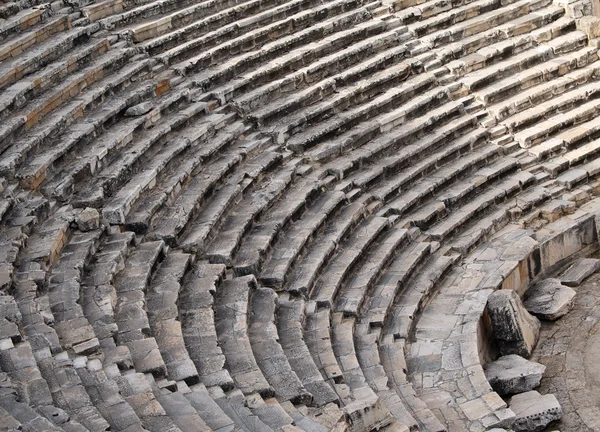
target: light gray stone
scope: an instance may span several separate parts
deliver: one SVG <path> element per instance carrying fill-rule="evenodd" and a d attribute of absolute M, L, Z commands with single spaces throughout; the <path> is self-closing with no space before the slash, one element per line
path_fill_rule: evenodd
<path fill-rule="evenodd" d="M 85 232 L 94 230 L 99 228 L 100 222 L 100 215 L 97 209 L 87 207 L 77 216 L 76 221 L 78 229 Z"/>
<path fill-rule="evenodd" d="M 551 320 L 555 320 L 566 314 L 571 308 L 573 299 L 577 293 L 574 290 L 561 284 L 560 280 L 556 279 L 546 279 L 536 283 L 529 288 L 524 296 L 524 307 L 531 313 L 543 319 Z"/>
<path fill-rule="evenodd" d="M 585 279 L 600 269 L 600 260 L 592 258 L 585 258 L 577 260 L 571 267 L 569 267 L 561 277 L 562 284 L 570 287 L 579 286 L 583 281 Z"/>
<path fill-rule="evenodd" d="M 517 355 L 510 355 L 501 357 L 495 361 L 487 364 L 485 367 L 485 375 L 493 389 L 500 395 L 513 394 L 529 391 L 539 386 L 543 374 L 546 368 L 544 365 L 534 362 L 529 361 Z"/>
<path fill-rule="evenodd" d="M 536 391 L 530 391 L 514 396 L 510 402 L 510 408 L 516 415 L 512 428 L 516 432 L 526 431 L 529 432 L 535 432 L 544 430 L 549 423 L 562 419 L 562 408 L 554 395 L 550 394 L 542 395 Z"/>
<path fill-rule="evenodd" d="M 152 102 L 144 102 L 142 103 L 131 107 L 126 110 L 125 115 L 127 117 L 131 117 L 140 116 L 145 114 L 152 110 L 154 106 Z"/>
<path fill-rule="evenodd" d="M 515 291 L 505 289 L 501 289 L 493 293 L 489 296 L 487 305 L 493 328 L 494 336 L 498 343 L 501 355 L 517 354 L 525 357 L 529 357 L 538 340 L 539 336 L 540 324 L 539 320 L 528 313 Z"/>

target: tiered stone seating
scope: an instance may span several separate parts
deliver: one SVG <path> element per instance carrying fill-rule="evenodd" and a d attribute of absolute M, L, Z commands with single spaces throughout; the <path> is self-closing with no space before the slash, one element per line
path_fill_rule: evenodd
<path fill-rule="evenodd" d="M 412 0 L 172 1 L 41 2 L 22 0 L 0 5 L 0 317 L 0 419 L 10 427 L 35 430 L 264 431 L 473 430 L 510 426 L 514 414 L 486 381 L 481 362 L 492 360 L 485 310 L 487 296 L 498 287 L 524 291 L 531 280 L 597 248 L 594 200 L 585 212 L 577 209 L 600 192 L 597 108 L 598 34 L 588 5 L 535 0 L 418 1 Z"/>
<path fill-rule="evenodd" d="M 292 369 L 312 396 L 312 402 L 317 406 L 322 406 L 328 403 L 338 401 L 338 397 L 329 384 L 325 381 L 313 359 L 304 338 L 302 323 L 304 322 L 305 310 L 305 306 L 304 301 L 298 300 L 280 301 L 276 323 L 281 345 Z"/>
<path fill-rule="evenodd" d="M 207 386 L 220 386 L 226 390 L 233 389 L 233 381 L 228 371 L 224 369 L 225 359 L 223 352 L 218 343 L 213 312 L 214 294 L 220 281 L 224 277 L 225 267 L 219 264 L 213 264 L 197 263 L 186 276 L 182 285 L 179 303 L 179 313 L 185 344 L 191 358 L 194 362 L 203 384 Z"/>

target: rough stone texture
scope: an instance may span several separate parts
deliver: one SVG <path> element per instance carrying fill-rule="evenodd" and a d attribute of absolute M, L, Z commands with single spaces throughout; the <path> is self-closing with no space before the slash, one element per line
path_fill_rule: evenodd
<path fill-rule="evenodd" d="M 498 343 L 500 351 L 503 355 L 516 354 L 525 357 L 529 357 L 538 340 L 539 335 L 540 323 L 538 319 L 530 315 L 524 307 L 519 297 L 514 291 L 502 289 L 490 294 L 487 305 L 493 328 L 494 336 Z"/>
<path fill-rule="evenodd" d="M 539 386 L 543 374 L 546 368 L 544 365 L 529 361 L 515 354 L 501 357 L 493 362 L 486 364 L 484 368 L 486 377 L 494 390 L 501 395 L 520 393 L 529 391 Z"/>
<path fill-rule="evenodd" d="M 574 290 L 561 284 L 560 280 L 551 278 L 540 281 L 532 285 L 525 294 L 523 304 L 529 312 L 543 319 L 551 320 L 555 320 L 566 314 L 570 310 L 574 296 L 576 294 Z"/>
<path fill-rule="evenodd" d="M 543 395 L 536 391 L 531 391 L 514 396 L 510 402 L 510 407 L 515 413 L 516 417 L 511 429 L 517 432 L 525 431 L 530 432 L 536 432 L 544 430 L 551 422 L 562 419 L 562 409 L 555 396 L 551 394 Z"/>
<path fill-rule="evenodd" d="M 585 279 L 600 269 L 600 260 L 592 258 L 584 258 L 578 260 L 561 275 L 560 279 L 563 285 L 572 287 L 580 285 L 583 281 Z"/>
<path fill-rule="evenodd" d="M 151 102 L 145 102 L 128 108 L 124 115 L 127 117 L 134 117 L 143 115 L 147 113 L 153 109 L 155 105 Z"/>
<path fill-rule="evenodd" d="M 85 232 L 94 230 L 99 228 L 100 224 L 100 215 L 97 209 L 91 208 L 85 208 L 82 212 L 77 215 L 76 221 L 78 229 Z"/>

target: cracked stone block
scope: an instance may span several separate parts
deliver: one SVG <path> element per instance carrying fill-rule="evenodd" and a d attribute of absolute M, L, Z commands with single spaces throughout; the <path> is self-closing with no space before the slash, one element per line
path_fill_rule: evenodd
<path fill-rule="evenodd" d="M 79 230 L 85 232 L 94 230 L 99 228 L 100 224 L 100 213 L 96 209 L 88 207 L 83 210 L 76 218 L 77 226 Z"/>
<path fill-rule="evenodd" d="M 561 284 L 560 280 L 556 279 L 545 279 L 534 284 L 528 289 L 524 296 L 524 300 L 523 304 L 528 312 L 546 320 L 555 320 L 566 314 L 571 308 L 576 293 L 573 289 Z"/>
<path fill-rule="evenodd" d="M 485 375 L 493 389 L 500 395 L 514 394 L 529 391 L 539 386 L 541 379 L 546 368 L 544 365 L 535 362 L 529 361 L 517 355 L 509 355 L 501 357 L 495 361 L 485 365 Z"/>
<path fill-rule="evenodd" d="M 562 284 L 570 287 L 579 286 L 583 281 L 585 279 L 596 272 L 600 269 L 600 259 L 584 258 L 576 261 L 572 266 L 567 269 L 561 277 Z"/>
<path fill-rule="evenodd" d="M 516 416 L 512 428 L 514 431 L 519 432 L 523 431 L 532 432 L 543 431 L 551 422 L 562 419 L 562 409 L 556 398 L 553 394 L 542 395 L 536 391 L 530 391 L 514 396 L 510 402 L 510 407 Z"/>
<path fill-rule="evenodd" d="M 493 331 L 502 355 L 516 354 L 525 357 L 529 357 L 539 338 L 540 322 L 526 310 L 517 293 L 511 290 L 501 289 L 491 294 L 488 298 L 487 308 L 492 322 Z"/>
<path fill-rule="evenodd" d="M 127 117 L 134 117 L 143 115 L 147 113 L 154 108 L 154 104 L 151 102 L 144 102 L 137 105 L 131 107 L 126 110 L 125 115 Z"/>

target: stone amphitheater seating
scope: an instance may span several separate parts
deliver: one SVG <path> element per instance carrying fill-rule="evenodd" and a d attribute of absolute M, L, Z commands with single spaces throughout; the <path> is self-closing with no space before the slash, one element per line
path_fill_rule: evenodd
<path fill-rule="evenodd" d="M 479 431 L 510 426 L 516 415 L 487 382 L 482 366 L 494 357 L 486 306 L 488 296 L 496 289 L 514 289 L 521 295 L 532 282 L 552 274 L 577 257 L 597 252 L 600 181 L 599 72 L 600 18 L 581 19 L 591 13 L 591 1 L 500 0 L 350 0 L 151 0 L 55 1 L 19 0 L 0 3 L 0 420 L 8 430 L 124 431 Z"/>

